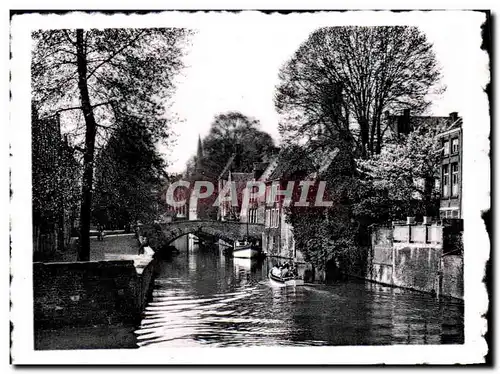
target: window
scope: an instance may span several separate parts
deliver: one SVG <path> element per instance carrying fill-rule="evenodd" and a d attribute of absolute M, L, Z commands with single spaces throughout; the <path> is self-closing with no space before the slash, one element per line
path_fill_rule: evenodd
<path fill-rule="evenodd" d="M 459 179 L 458 170 L 458 163 L 454 163 L 450 166 L 452 166 L 452 194 L 453 196 L 457 196 L 458 194 L 458 183 Z"/>
<path fill-rule="evenodd" d="M 444 155 L 449 155 L 450 149 L 450 145 L 449 141 L 444 141 L 443 146 Z"/>
<path fill-rule="evenodd" d="M 274 223 L 273 227 L 275 228 L 278 227 L 278 216 L 277 211 L 278 213 L 277 209 L 274 209 Z"/>
<path fill-rule="evenodd" d="M 257 200 L 256 194 L 258 191 L 258 186 L 253 185 L 251 189 L 249 189 L 249 201 L 250 203 L 258 201 Z"/>
<path fill-rule="evenodd" d="M 444 197 L 447 197 L 449 194 L 449 165 L 447 164 L 443 166 L 442 186 L 442 193 Z"/>
<path fill-rule="evenodd" d="M 274 189 L 272 185 L 268 185 L 266 188 L 266 204 L 271 207 L 274 201 Z"/>
<path fill-rule="evenodd" d="M 459 140 L 458 138 L 454 138 L 453 140 L 452 138 L 452 153 L 454 154 L 459 152 Z"/>
<path fill-rule="evenodd" d="M 271 226 L 271 213 L 270 209 L 268 209 L 266 210 L 265 223 L 265 227 L 268 228 Z"/>

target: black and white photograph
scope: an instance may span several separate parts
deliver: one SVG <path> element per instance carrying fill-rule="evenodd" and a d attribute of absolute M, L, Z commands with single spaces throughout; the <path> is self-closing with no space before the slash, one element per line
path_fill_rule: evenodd
<path fill-rule="evenodd" d="M 10 170 L 11 361 L 15 364 L 215 364 L 248 365 L 476 364 L 486 362 L 489 300 L 486 281 L 491 229 L 490 190 L 490 12 L 462 10 L 400 11 L 268 10 L 141 11 L 80 11 L 11 11 Z"/>

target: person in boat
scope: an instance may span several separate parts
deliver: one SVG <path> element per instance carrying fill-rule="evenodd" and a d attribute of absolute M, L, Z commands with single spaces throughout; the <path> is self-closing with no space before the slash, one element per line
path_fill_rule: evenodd
<path fill-rule="evenodd" d="M 281 268 L 279 264 L 275 264 L 277 265 L 274 265 L 271 271 L 272 275 L 276 276 L 277 277 L 281 277 Z"/>
<path fill-rule="evenodd" d="M 284 278 L 288 277 L 290 274 L 289 265 L 287 262 L 283 267 L 283 268 L 281 272 L 281 277 Z"/>

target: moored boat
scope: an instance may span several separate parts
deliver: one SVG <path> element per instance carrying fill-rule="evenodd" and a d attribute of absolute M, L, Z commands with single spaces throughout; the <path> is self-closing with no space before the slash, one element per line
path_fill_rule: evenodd
<path fill-rule="evenodd" d="M 260 249 L 247 242 L 236 241 L 232 252 L 233 257 L 238 258 L 255 258 L 259 257 L 260 253 Z"/>

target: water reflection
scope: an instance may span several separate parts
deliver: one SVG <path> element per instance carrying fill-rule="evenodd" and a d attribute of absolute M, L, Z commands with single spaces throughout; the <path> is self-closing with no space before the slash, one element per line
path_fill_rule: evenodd
<path fill-rule="evenodd" d="M 203 251 L 195 248 L 191 251 L 185 251 L 171 260 L 161 263 L 152 299 L 146 309 L 141 324 L 136 333 L 139 346 L 166 346 L 175 347 L 205 345 L 217 346 L 298 345 L 423 344 L 463 343 L 463 308 L 460 304 L 440 303 L 425 294 L 402 290 L 361 282 L 346 282 L 329 285 L 307 285 L 303 287 L 273 287 L 267 278 L 267 272 L 273 266 L 270 260 L 261 261 L 225 258 L 216 251 Z"/>

